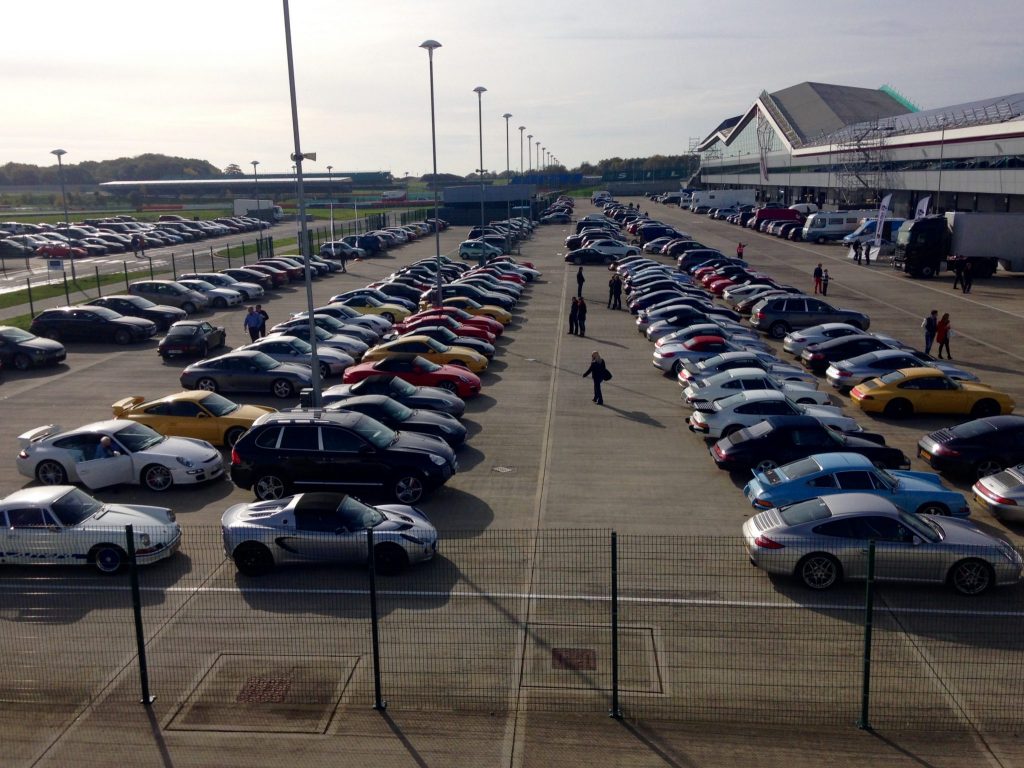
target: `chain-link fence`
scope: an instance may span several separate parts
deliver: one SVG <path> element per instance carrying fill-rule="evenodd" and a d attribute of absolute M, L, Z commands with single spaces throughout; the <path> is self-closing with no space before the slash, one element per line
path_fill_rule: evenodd
<path fill-rule="evenodd" d="M 938 587 L 858 581 L 814 592 L 791 576 L 771 576 L 748 565 L 746 545 L 738 539 L 619 535 L 606 531 L 467 531 L 446 533 L 434 560 L 385 577 L 366 567 L 371 538 L 363 532 L 270 537 L 267 544 L 294 558 L 348 557 L 357 563 L 280 564 L 265 576 L 243 576 L 227 556 L 219 528 L 185 528 L 180 552 L 164 559 L 157 544 L 134 533 L 140 559 L 160 561 L 104 576 L 91 567 L 9 566 L 0 582 L 1 703 L 85 708 L 99 698 L 118 705 L 154 695 L 169 727 L 189 730 L 319 732 L 346 707 L 431 711 L 607 712 L 631 718 L 813 725 L 859 724 L 877 727 L 1016 729 L 1024 696 L 1024 643 L 1019 628 L 1024 612 L 1019 588 L 998 588 L 972 599 Z M 74 538 L 47 531 L 4 545 L 8 563 L 56 556 L 106 567 L 98 550 L 76 551 Z M 835 555 L 853 572 L 855 557 L 869 558 L 880 576 L 891 575 L 891 549 L 864 546 Z M 987 552 L 962 549 L 958 560 L 985 560 Z M 109 541 L 129 552 L 125 531 L 113 531 Z"/>

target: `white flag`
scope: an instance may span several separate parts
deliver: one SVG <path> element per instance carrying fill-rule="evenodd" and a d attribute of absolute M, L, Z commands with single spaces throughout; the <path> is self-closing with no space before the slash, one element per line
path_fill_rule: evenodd
<path fill-rule="evenodd" d="M 928 208 L 930 204 L 930 195 L 919 200 L 916 209 L 915 216 L 915 220 L 920 219 L 927 215 Z"/>
<path fill-rule="evenodd" d="M 886 220 L 892 195 L 888 194 L 882 200 L 879 209 L 874 241 L 874 248 L 880 248 L 885 220 Z"/>

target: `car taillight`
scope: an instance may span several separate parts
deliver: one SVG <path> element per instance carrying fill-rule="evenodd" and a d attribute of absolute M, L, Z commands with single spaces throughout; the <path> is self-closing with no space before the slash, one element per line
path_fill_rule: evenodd
<path fill-rule="evenodd" d="M 763 509 L 767 509 L 771 508 L 775 506 L 772 502 L 764 499 L 757 499 L 752 503 L 759 508 Z"/>
<path fill-rule="evenodd" d="M 961 452 L 945 445 L 937 444 L 932 452 L 933 454 L 953 457 L 961 455 Z"/>
<path fill-rule="evenodd" d="M 836 372 L 836 376 L 841 378 L 846 377 L 850 377 L 851 375 L 850 371 L 839 370 Z"/>
<path fill-rule="evenodd" d="M 806 341 L 806 337 L 794 336 L 792 338 L 791 336 L 791 341 L 798 343 L 802 343 Z"/>
<path fill-rule="evenodd" d="M 761 535 L 755 538 L 754 543 L 757 546 L 764 549 L 778 550 L 783 548 L 785 546 L 765 536 Z"/>
<path fill-rule="evenodd" d="M 809 360 L 817 361 L 819 360 L 823 360 L 825 356 L 821 353 L 816 352 L 810 355 Z"/>
<path fill-rule="evenodd" d="M 755 316 L 758 320 L 763 320 L 764 318 L 764 312 L 762 311 L 758 311 Z"/>
<path fill-rule="evenodd" d="M 1004 497 L 991 490 L 986 486 L 980 483 L 975 485 L 975 490 L 988 499 L 997 503 L 1005 505 L 1017 505 L 1016 501 L 1012 499 Z"/>
<path fill-rule="evenodd" d="M 231 452 L 231 465 L 241 465 L 242 461 L 236 449 L 233 448 Z"/>
<path fill-rule="evenodd" d="M 713 453 L 716 458 L 723 459 L 725 458 L 725 453 L 723 449 L 716 443 L 713 449 Z"/>

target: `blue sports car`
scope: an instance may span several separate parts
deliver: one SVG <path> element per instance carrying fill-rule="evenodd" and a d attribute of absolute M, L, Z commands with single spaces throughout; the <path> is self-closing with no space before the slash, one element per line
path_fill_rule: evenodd
<path fill-rule="evenodd" d="M 761 509 L 779 507 L 819 496 L 843 493 L 872 493 L 886 498 L 903 510 L 917 513 L 966 517 L 970 516 L 970 507 L 964 496 L 943 486 L 938 475 L 933 473 L 884 469 L 876 467 L 864 455 L 845 452 L 818 454 L 763 472 L 754 471 L 754 479 L 747 483 L 743 491 L 754 508 Z"/>

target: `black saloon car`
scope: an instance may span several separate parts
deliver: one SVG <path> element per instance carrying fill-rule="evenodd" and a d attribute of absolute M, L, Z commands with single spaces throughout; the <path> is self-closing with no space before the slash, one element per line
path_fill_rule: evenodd
<path fill-rule="evenodd" d="M 325 389 L 322 393 L 322 404 L 326 405 L 354 397 L 369 395 L 385 395 L 413 409 L 427 409 L 451 415 L 459 419 L 464 413 L 466 404 L 459 396 L 437 387 L 416 386 L 396 376 L 390 375 L 374 375 L 352 384 L 340 384 Z M 311 407 L 311 390 L 303 390 L 300 394 L 300 404 L 304 407 Z"/>
<path fill-rule="evenodd" d="M 211 350 L 224 345 L 226 341 L 226 328 L 215 326 L 206 320 L 183 320 L 173 324 L 158 346 L 158 353 L 164 360 L 172 357 L 196 355 L 204 358 Z"/>
<path fill-rule="evenodd" d="M 158 327 L 152 321 L 141 318 L 125 316 L 104 307 L 88 306 L 76 306 L 50 309 L 45 310 L 34 318 L 30 327 L 30 331 L 40 336 L 59 341 L 72 341 L 113 342 L 120 344 L 143 341 L 155 335 Z"/>
<path fill-rule="evenodd" d="M 876 465 L 890 469 L 909 469 L 910 461 L 899 449 L 885 446 L 883 436 L 870 433 L 845 434 L 827 427 L 815 418 L 806 416 L 775 416 L 724 437 L 709 449 L 718 468 L 732 471 L 753 469 L 764 471 L 819 453 L 852 452 L 864 455 Z"/>
<path fill-rule="evenodd" d="M 252 490 L 258 499 L 277 499 L 296 492 L 324 490 L 379 494 L 403 504 L 416 504 L 430 490 L 444 484 L 458 469 L 453 449 L 440 438 L 412 433 L 397 433 L 369 416 L 351 412 L 290 411 L 271 413 L 259 418 L 232 449 L 231 478 L 238 487 Z"/>
<path fill-rule="evenodd" d="M 348 411 L 361 413 L 374 419 L 399 432 L 412 432 L 439 437 L 454 448 L 465 441 L 467 429 L 456 417 L 441 412 L 424 409 L 412 409 L 385 395 L 367 395 L 334 402 L 324 408 L 328 412 L 337 412 Z"/>
<path fill-rule="evenodd" d="M 922 437 L 918 443 L 917 455 L 934 469 L 948 474 L 980 478 L 994 474 L 1024 461 L 1024 415 L 1002 415 L 978 419 L 934 432 Z"/>
<path fill-rule="evenodd" d="M 267 273 L 257 270 L 241 267 L 233 267 L 220 270 L 221 273 L 241 282 L 245 282 L 254 283 L 261 286 L 264 290 L 268 290 L 276 286 L 272 277 Z"/>
<path fill-rule="evenodd" d="M 870 334 L 856 334 L 809 345 L 802 350 L 800 357 L 801 363 L 811 371 L 817 374 L 824 374 L 831 363 L 847 359 L 870 352 L 894 348 L 894 343 Z"/>
<path fill-rule="evenodd" d="M 62 344 L 53 340 L 39 337 L 19 328 L 8 326 L 0 326 L 0 363 L 4 368 L 11 367 L 23 371 L 31 368 L 58 364 L 66 359 L 66 350 Z"/>
<path fill-rule="evenodd" d="M 159 305 L 141 296 L 125 295 L 113 295 L 94 299 L 86 303 L 89 306 L 99 306 L 107 308 L 125 316 L 140 317 L 154 322 L 160 330 L 167 330 L 174 323 L 187 318 L 187 313 L 182 309 L 167 305 Z"/>

